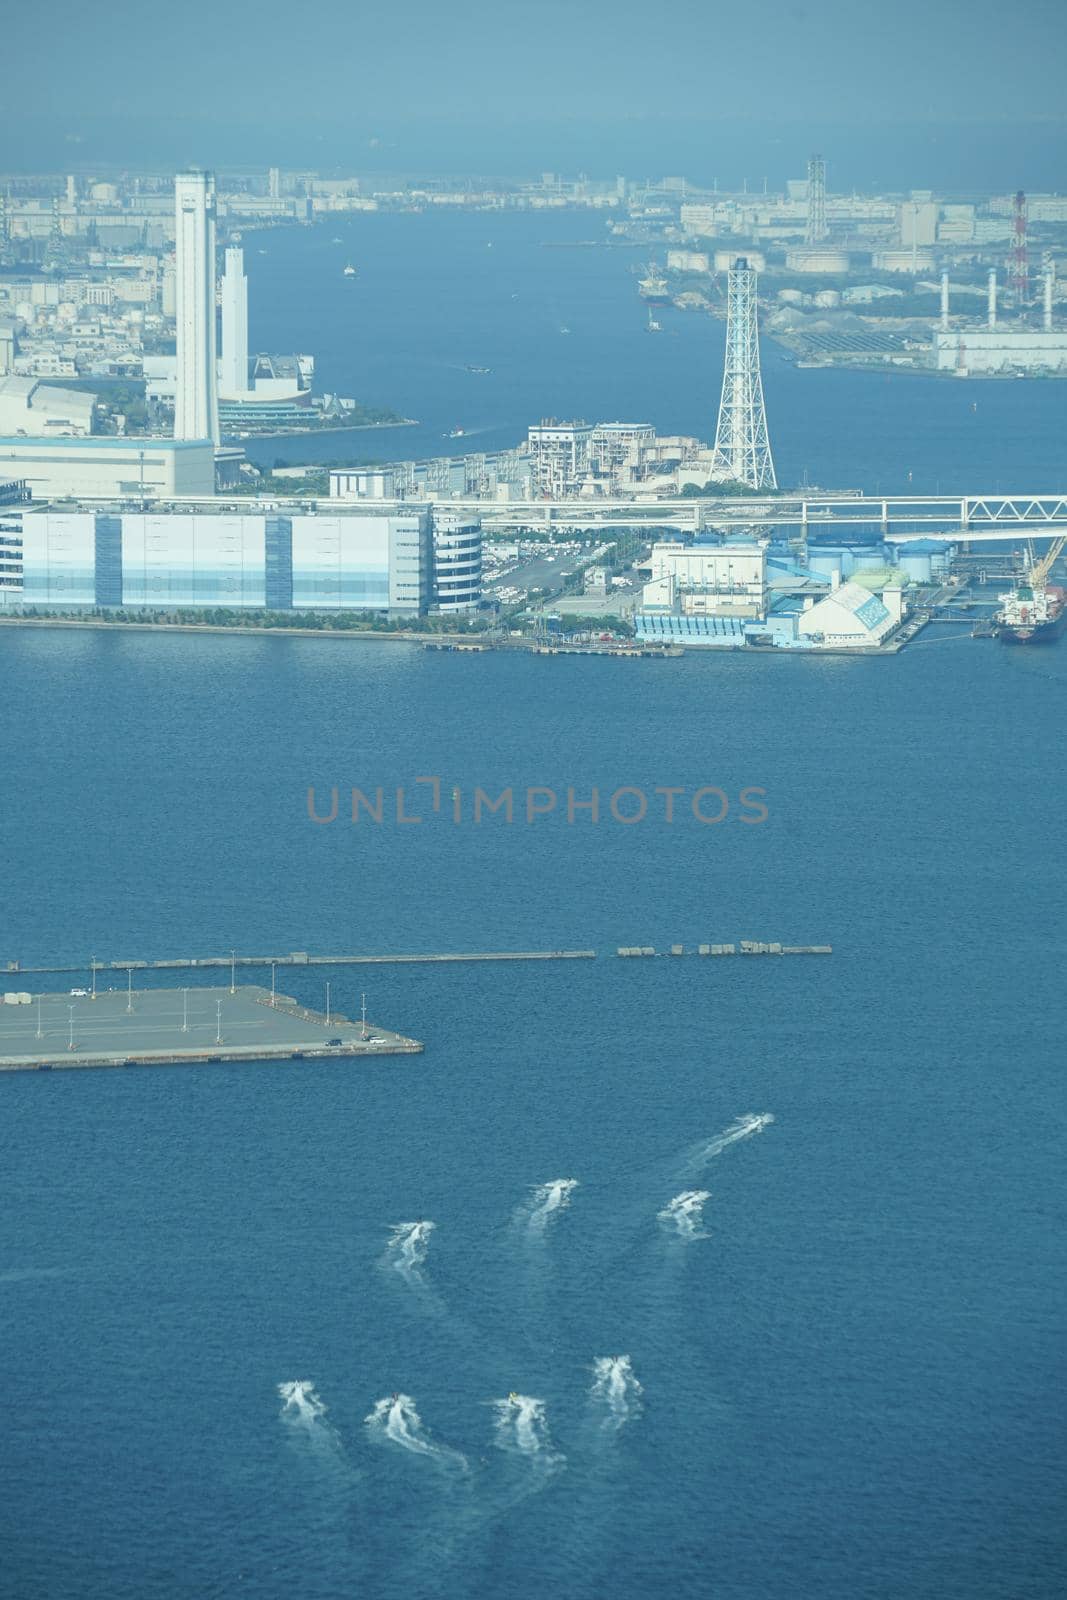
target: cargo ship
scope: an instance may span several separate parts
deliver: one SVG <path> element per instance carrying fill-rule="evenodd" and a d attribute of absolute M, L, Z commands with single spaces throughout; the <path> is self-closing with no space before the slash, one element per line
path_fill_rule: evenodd
<path fill-rule="evenodd" d="M 1001 598 L 1001 605 L 993 619 L 994 631 L 997 638 L 1006 643 L 1031 644 L 1051 642 L 1058 638 L 1067 624 L 1067 592 L 1062 588 L 1023 582 Z"/>
<path fill-rule="evenodd" d="M 1029 568 L 1013 589 L 1000 597 L 1001 603 L 993 618 L 993 630 L 997 638 L 1006 643 L 1026 644 L 1052 642 L 1062 633 L 1067 620 L 1067 592 L 1061 587 L 1049 585 L 1047 581 L 1067 545 L 1067 533 L 1058 533 L 1040 561 L 1035 562 L 1031 548 Z"/>
<path fill-rule="evenodd" d="M 638 288 L 642 299 L 649 305 L 666 305 L 670 303 L 670 293 L 668 281 L 660 269 L 654 264 L 647 267 L 645 274 L 639 281 Z"/>

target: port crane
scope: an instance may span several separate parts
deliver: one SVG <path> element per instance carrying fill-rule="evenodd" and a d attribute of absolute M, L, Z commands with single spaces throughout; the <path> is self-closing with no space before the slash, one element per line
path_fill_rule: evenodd
<path fill-rule="evenodd" d="M 1055 564 L 1067 545 L 1067 534 L 1062 534 L 1053 540 L 1040 562 L 1031 564 L 1027 576 L 1027 581 L 1030 587 L 1035 590 L 1044 588 Z"/>

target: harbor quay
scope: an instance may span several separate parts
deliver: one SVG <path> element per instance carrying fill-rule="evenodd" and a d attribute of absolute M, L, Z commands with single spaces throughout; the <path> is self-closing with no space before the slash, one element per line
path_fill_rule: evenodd
<path fill-rule="evenodd" d="M 354 1023 L 341 1014 L 315 1012 L 291 998 L 257 986 L 109 990 L 92 993 L 21 994 L 0 1006 L 0 1071 L 87 1067 L 285 1061 L 420 1053 L 424 1047 L 421 1042 L 362 1020 Z"/>

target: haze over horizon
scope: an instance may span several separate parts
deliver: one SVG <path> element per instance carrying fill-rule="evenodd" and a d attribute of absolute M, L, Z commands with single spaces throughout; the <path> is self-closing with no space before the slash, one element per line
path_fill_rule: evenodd
<path fill-rule="evenodd" d="M 1054 188 L 1067 165 L 1067 127 L 1059 91 L 1065 19 L 1056 0 L 1023 0 L 1008 17 L 989 0 L 934 7 L 906 0 L 893 9 L 828 0 L 817 8 L 790 0 L 757 0 L 745 10 L 688 3 L 653 19 L 631 0 L 573 10 L 556 0 L 511 15 L 483 0 L 446 12 L 421 0 L 400 16 L 382 9 L 344 7 L 332 0 L 298 13 L 274 0 L 224 11 L 193 0 L 176 13 L 146 14 L 128 0 L 91 15 L 63 0 L 44 55 L 32 13 L 14 12 L 5 30 L 10 59 L 39 62 L 40 70 L 9 77 L 0 114 L 1 166 L 23 171 L 110 166 L 307 165 L 324 170 L 531 173 L 547 168 L 603 176 L 673 172 L 728 188 L 800 176 L 811 148 L 826 150 L 832 182 L 845 187 Z M 1012 48 L 1025 54 L 1025 69 L 1011 66 Z"/>

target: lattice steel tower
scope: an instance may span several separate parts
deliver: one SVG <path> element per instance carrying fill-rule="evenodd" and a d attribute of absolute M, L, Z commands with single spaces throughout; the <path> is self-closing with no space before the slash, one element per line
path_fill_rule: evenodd
<path fill-rule="evenodd" d="M 728 314 L 724 377 L 711 474 L 712 478 L 731 479 L 760 490 L 777 488 L 767 428 L 760 370 L 756 289 L 757 275 L 744 257 L 737 258 L 728 275 Z"/>
<path fill-rule="evenodd" d="M 809 244 L 816 244 L 826 239 L 827 233 L 825 198 L 825 161 L 821 155 L 814 155 L 808 161 L 808 205 L 805 241 Z"/>
<path fill-rule="evenodd" d="M 1014 292 L 1017 306 L 1022 307 L 1028 303 L 1030 296 L 1030 285 L 1027 230 L 1028 224 L 1027 201 L 1023 190 L 1014 195 L 1013 206 L 1012 249 L 1010 263 L 1010 285 Z"/>

